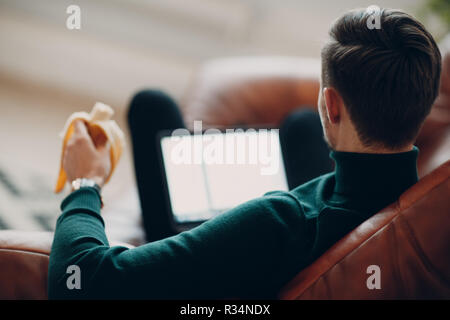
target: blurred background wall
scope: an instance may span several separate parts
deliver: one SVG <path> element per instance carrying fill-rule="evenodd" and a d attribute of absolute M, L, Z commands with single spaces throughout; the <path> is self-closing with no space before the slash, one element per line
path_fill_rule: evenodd
<path fill-rule="evenodd" d="M 60 154 L 61 142 L 58 136 L 66 118 L 74 111 L 89 110 L 97 100 L 111 105 L 116 111 L 119 124 L 126 130 L 124 119 L 126 108 L 132 94 L 142 87 L 156 87 L 164 89 L 178 99 L 182 97 L 196 68 L 204 61 L 216 57 L 243 55 L 285 55 L 319 57 L 320 48 L 331 22 L 348 9 L 373 5 L 400 8 L 419 16 L 437 38 L 447 31 L 445 26 L 427 10 L 428 0 L 368 0 L 313 1 L 309 0 L 93 0 L 0 0 L 0 228 L 41 229 L 52 230 L 62 195 L 54 196 L 51 191 L 56 178 Z M 134 176 L 129 147 L 110 185 L 105 190 L 106 199 L 122 218 L 124 210 L 135 214 L 138 210 L 134 187 Z M 81 30 L 67 30 L 66 25 L 66 9 L 71 3 L 81 7 Z M 119 199 L 121 204 L 112 204 Z"/>

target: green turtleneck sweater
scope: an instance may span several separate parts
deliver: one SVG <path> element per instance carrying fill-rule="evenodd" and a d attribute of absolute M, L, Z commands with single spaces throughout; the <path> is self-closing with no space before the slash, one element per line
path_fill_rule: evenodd
<path fill-rule="evenodd" d="M 94 188 L 83 188 L 70 194 L 61 204 L 62 214 L 58 219 L 50 258 L 48 284 L 49 298 L 57 299 L 76 298 L 162 298 L 272 298 L 276 296 L 280 288 L 339 239 L 374 214 L 397 199 L 401 193 L 418 181 L 416 165 L 418 150 L 415 146 L 410 152 L 391 154 L 366 154 L 331 151 L 331 156 L 335 162 L 335 171 L 319 177 L 288 192 L 275 191 L 245 203 L 191 230 L 166 239 L 150 243 L 133 249 L 117 246 L 111 248 L 105 233 L 103 220 L 100 214 L 101 201 Z M 77 265 L 80 269 L 81 288 L 69 290 L 66 282 L 73 272 L 66 272 L 69 265 Z"/>

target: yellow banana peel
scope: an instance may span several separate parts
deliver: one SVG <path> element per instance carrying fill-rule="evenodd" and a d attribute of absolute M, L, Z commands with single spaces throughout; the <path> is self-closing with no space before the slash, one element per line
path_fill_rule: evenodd
<path fill-rule="evenodd" d="M 121 157 L 125 144 L 125 140 L 123 132 L 114 120 L 111 119 L 114 114 L 113 108 L 103 103 L 97 102 L 90 113 L 84 112 L 75 112 L 69 117 L 61 134 L 63 141 L 59 172 L 57 182 L 54 190 L 56 194 L 62 191 L 67 181 L 67 176 L 63 166 L 63 158 L 66 146 L 74 131 L 73 123 L 77 120 L 83 120 L 94 143 L 96 146 L 98 141 L 103 141 L 107 140 L 109 144 L 110 150 L 111 169 L 109 174 L 105 181 L 106 184 L 112 175 Z"/>

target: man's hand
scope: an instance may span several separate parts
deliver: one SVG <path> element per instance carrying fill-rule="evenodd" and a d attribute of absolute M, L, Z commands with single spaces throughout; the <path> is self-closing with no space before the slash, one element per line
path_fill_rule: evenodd
<path fill-rule="evenodd" d="M 100 187 L 102 187 L 111 170 L 111 166 L 109 148 L 107 141 L 96 147 L 87 130 L 85 123 L 81 120 L 74 121 L 74 132 L 73 134 L 67 143 L 65 153 L 64 151 L 63 167 L 67 175 L 68 181 L 72 181 L 78 178 L 86 178 L 94 180 Z"/>

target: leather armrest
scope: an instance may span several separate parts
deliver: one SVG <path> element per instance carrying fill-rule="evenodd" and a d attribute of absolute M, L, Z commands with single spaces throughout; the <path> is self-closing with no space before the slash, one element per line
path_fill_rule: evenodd
<path fill-rule="evenodd" d="M 47 232 L 8 230 L 0 230 L 0 299 L 47 299 L 47 276 L 49 259 L 53 238 L 53 232 Z M 132 248 L 133 246 L 126 243 L 111 241 L 112 246 L 120 245 Z"/>

